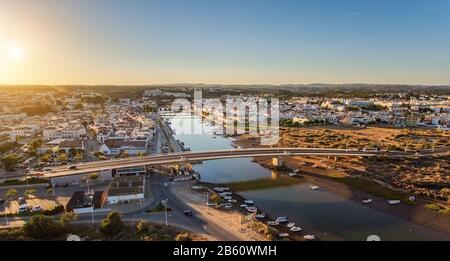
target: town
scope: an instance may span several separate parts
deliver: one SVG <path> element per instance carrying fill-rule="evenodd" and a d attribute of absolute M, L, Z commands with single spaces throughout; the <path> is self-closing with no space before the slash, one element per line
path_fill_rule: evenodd
<path fill-rule="evenodd" d="M 107 225 L 118 219 L 126 221 L 142 220 L 133 229 L 146 231 L 138 236 L 152 240 L 172 239 L 183 240 L 281 240 L 287 238 L 295 240 L 327 239 L 312 230 L 310 234 L 296 234 L 301 228 L 291 221 L 286 229 L 278 226 L 287 219 L 268 221 L 270 210 L 260 211 L 258 203 L 239 194 L 239 190 L 248 190 L 253 186 L 277 187 L 292 186 L 304 183 L 306 179 L 287 178 L 298 176 L 312 178 L 314 183 L 331 182 L 327 185 L 311 185 L 311 190 L 324 189 L 335 183 L 359 190 L 367 205 L 376 197 L 383 198 L 393 204 L 401 203 L 404 210 L 420 208 L 424 215 L 439 214 L 428 226 L 448 234 L 450 188 L 448 149 L 450 145 L 450 94 L 425 86 L 430 94 L 400 93 L 393 86 L 391 91 L 367 95 L 368 89 L 347 97 L 323 95 L 320 88 L 308 94 L 293 91 L 268 92 L 265 87 L 242 88 L 234 86 L 202 86 L 203 96 L 221 100 L 246 98 L 279 98 L 280 140 L 276 146 L 283 148 L 342 149 L 343 156 L 285 156 L 276 158 L 278 163 L 270 162 L 270 157 L 255 157 L 257 164 L 276 172 L 274 181 L 249 181 L 245 185 L 236 180 L 213 182 L 214 178 L 204 180 L 202 170 L 206 163 L 194 161 L 183 164 L 145 164 L 83 172 L 83 166 L 101 166 L 95 162 L 104 162 L 111 165 L 121 160 L 166 155 L 190 153 L 192 144 L 179 135 L 172 123 L 177 113 L 171 111 L 171 103 L 177 99 L 193 100 L 197 85 L 175 86 L 84 87 L 80 86 L 5 87 L 0 93 L 1 121 L 1 170 L 0 174 L 1 222 L 0 238 L 8 239 L 18 228 L 30 226 L 35 222 L 45 222 L 32 219 L 42 214 L 46 217 L 60 217 L 80 226 L 75 233 L 87 235 L 81 240 L 109 237 L 128 239 L 133 235 L 120 233 Z M 238 149 L 266 147 L 258 143 L 259 135 L 246 134 L 222 135 L 222 139 L 234 138 L 233 146 Z M 228 115 L 205 106 L 200 111 L 194 107 L 190 116 L 199 118 L 202 124 L 213 128 L 215 120 Z M 46 231 L 49 233 L 23 235 L 29 237 L 48 239 L 62 237 L 61 231 Z M 406 158 L 389 158 L 389 153 L 406 154 Z M 374 157 L 367 153 L 386 153 Z M 361 156 L 344 156 L 361 152 Z M 59 171 L 76 174 L 59 175 Z M 90 225 L 88 233 L 82 224 Z M 240 223 L 226 222 L 234 218 Z M 97 231 L 99 221 L 102 234 Z M 381 169 L 378 162 L 385 162 Z M 164 224 L 174 226 L 165 229 Z"/>

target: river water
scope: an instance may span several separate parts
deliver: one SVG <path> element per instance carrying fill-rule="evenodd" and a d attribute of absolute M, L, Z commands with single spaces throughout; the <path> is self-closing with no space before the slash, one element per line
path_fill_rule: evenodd
<path fill-rule="evenodd" d="M 298 225 L 302 227 L 305 233 L 314 234 L 322 240 L 366 240 L 369 235 L 377 235 L 383 240 L 450 240 L 450 235 L 418 225 L 354 202 L 326 190 L 312 191 L 308 182 L 285 187 L 278 187 L 248 191 L 240 191 L 239 194 L 255 201 L 257 207 L 273 217 L 282 216 L 287 216 Z M 241 181 L 248 181 L 272 177 L 272 172 L 251 161 L 251 158 L 241 158 L 239 159 L 228 159 L 207 161 L 193 166 L 196 171 L 200 172 L 202 181 L 213 183 L 227 183 Z M 193 151 L 228 149 L 232 148 L 233 139 L 214 135 L 214 127 L 201 121 L 199 117 L 168 117 L 175 132 L 175 138 L 183 142 Z M 198 131 L 202 129 L 202 134 L 193 134 L 194 130 Z"/>

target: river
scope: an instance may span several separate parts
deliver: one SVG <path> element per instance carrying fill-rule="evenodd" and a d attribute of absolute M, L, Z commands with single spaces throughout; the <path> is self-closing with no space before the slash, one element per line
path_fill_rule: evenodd
<path fill-rule="evenodd" d="M 314 234 L 322 240 L 366 240 L 369 235 L 377 235 L 383 240 L 450 240 L 450 235 L 421 226 L 341 197 L 332 192 L 324 190 L 314 191 L 309 188 L 309 182 L 285 187 L 279 187 L 238 192 L 245 198 L 252 199 L 256 202 L 257 207 L 273 217 L 282 216 L 287 216 L 298 225 L 302 227 L 305 233 Z M 264 178 L 273 177 L 272 172 L 251 161 L 251 158 L 241 158 L 239 159 L 228 159 L 207 161 L 193 166 L 196 171 L 200 172 L 202 181 L 213 183 L 225 183 L 255 180 Z M 228 149 L 232 148 L 233 139 L 214 135 L 214 127 L 206 123 L 202 123 L 199 117 L 168 117 L 175 132 L 175 138 L 183 142 L 193 151 Z M 192 134 L 194 130 L 203 130 L 201 134 Z"/>

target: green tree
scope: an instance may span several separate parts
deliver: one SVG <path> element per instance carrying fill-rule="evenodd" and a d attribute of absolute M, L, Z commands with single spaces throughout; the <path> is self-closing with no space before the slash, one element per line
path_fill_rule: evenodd
<path fill-rule="evenodd" d="M 61 224 L 64 228 L 68 228 L 70 226 L 71 222 L 77 219 L 78 217 L 75 213 L 71 212 L 67 212 L 61 216 L 59 220 Z"/>
<path fill-rule="evenodd" d="M 15 171 L 15 167 L 18 162 L 18 159 L 16 154 L 11 154 L 4 156 L 2 159 L 2 163 L 4 164 L 5 170 L 10 171 Z"/>
<path fill-rule="evenodd" d="M 67 161 L 68 157 L 66 153 L 60 153 L 58 156 L 57 160 L 60 161 Z"/>
<path fill-rule="evenodd" d="M 25 190 L 23 194 L 25 195 L 23 196 L 27 198 L 30 197 L 36 193 L 36 190 L 34 189 L 27 189 L 29 190 Z"/>
<path fill-rule="evenodd" d="M 119 234 L 122 230 L 124 226 L 124 224 L 119 213 L 115 211 L 109 214 L 106 219 L 103 220 L 100 225 L 100 232 L 106 235 L 112 236 L 115 235 Z"/>
<path fill-rule="evenodd" d="M 11 200 L 13 197 L 17 195 L 17 190 L 14 188 L 10 188 L 12 189 L 8 189 L 5 194 L 5 196 Z"/>
<path fill-rule="evenodd" d="M 54 238 L 58 236 L 63 232 L 63 228 L 61 224 L 54 219 L 53 218 L 38 214 L 33 216 L 29 221 L 24 224 L 23 229 L 24 233 L 28 236 L 35 239 L 50 239 Z"/>

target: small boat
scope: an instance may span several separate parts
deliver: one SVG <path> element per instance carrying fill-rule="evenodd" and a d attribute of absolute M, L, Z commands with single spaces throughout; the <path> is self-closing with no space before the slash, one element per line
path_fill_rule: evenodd
<path fill-rule="evenodd" d="M 226 196 L 222 198 L 224 198 L 224 200 L 230 200 L 233 198 L 230 196 Z"/>
<path fill-rule="evenodd" d="M 224 208 L 227 209 L 231 209 L 233 207 L 230 205 L 225 205 Z"/>
<path fill-rule="evenodd" d="M 288 217 L 284 216 L 280 216 L 282 217 L 279 217 L 275 220 L 280 223 L 285 223 L 289 221 Z"/>
<path fill-rule="evenodd" d="M 298 173 L 297 173 L 292 172 L 288 174 L 290 178 L 291 177 L 296 177 L 299 178 L 304 176 Z"/>
<path fill-rule="evenodd" d="M 415 202 L 416 200 L 415 196 L 410 196 L 409 199 L 410 201 Z"/>
<path fill-rule="evenodd" d="M 254 201 L 252 200 L 244 200 L 244 203 L 247 204 L 254 204 Z"/>
<path fill-rule="evenodd" d="M 228 199 L 228 202 L 232 203 L 236 203 L 238 201 L 235 199 Z"/>
<path fill-rule="evenodd" d="M 303 238 L 307 240 L 315 240 L 315 236 L 313 235 L 305 235 Z"/>
<path fill-rule="evenodd" d="M 401 201 L 399 200 L 388 200 L 388 204 L 391 205 L 396 205 L 400 204 Z"/>
<path fill-rule="evenodd" d="M 295 226 L 295 223 L 293 222 L 289 222 L 286 226 L 289 228 L 291 228 Z"/>
<path fill-rule="evenodd" d="M 311 185 L 310 188 L 312 190 L 317 190 L 320 188 L 316 185 Z"/>
<path fill-rule="evenodd" d="M 285 238 L 289 236 L 289 234 L 287 233 L 282 233 L 278 234 L 278 237 L 283 238 Z"/>
<path fill-rule="evenodd" d="M 295 227 L 290 228 L 290 231 L 294 232 L 298 232 L 302 231 L 302 228 L 301 227 L 297 227 L 293 226 Z"/>
<path fill-rule="evenodd" d="M 244 208 L 249 212 L 252 213 L 256 213 L 257 212 L 257 208 L 253 206 L 249 207 Z"/>
<path fill-rule="evenodd" d="M 240 206 L 241 208 L 245 208 L 249 206 L 246 204 L 241 204 Z"/>
<path fill-rule="evenodd" d="M 274 226 L 280 225 L 279 224 L 279 222 L 277 221 L 269 221 L 268 220 L 267 225 Z"/>
<path fill-rule="evenodd" d="M 216 192 L 223 192 L 223 189 L 220 187 L 216 187 L 212 189 Z"/>
<path fill-rule="evenodd" d="M 255 215 L 256 219 L 264 219 L 266 215 L 264 214 L 266 213 L 259 213 L 261 214 L 257 214 Z"/>
<path fill-rule="evenodd" d="M 366 199 L 363 199 L 362 202 L 364 204 L 370 204 L 372 201 L 372 199 L 370 198 Z"/>

